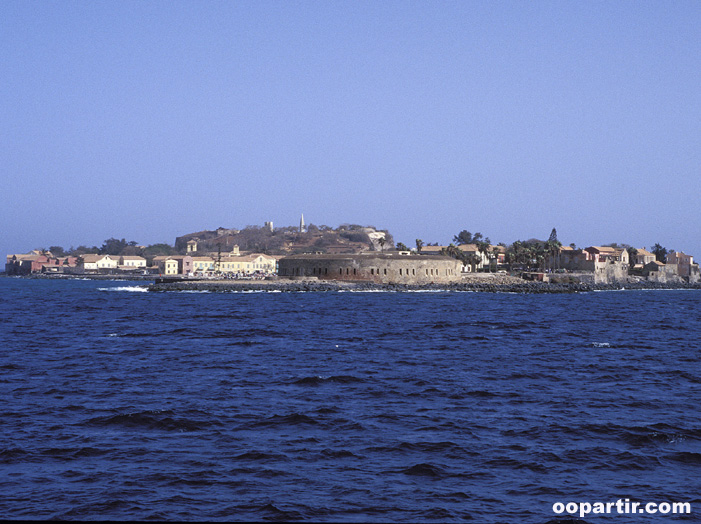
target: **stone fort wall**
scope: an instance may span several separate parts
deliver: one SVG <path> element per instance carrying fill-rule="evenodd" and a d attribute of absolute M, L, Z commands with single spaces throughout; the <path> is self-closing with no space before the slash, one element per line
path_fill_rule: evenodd
<path fill-rule="evenodd" d="M 459 261 L 450 257 L 413 255 L 379 254 L 331 255 L 294 255 L 280 259 L 278 275 L 282 278 L 301 277 L 314 277 L 324 280 L 359 281 L 381 283 L 414 284 L 429 283 L 445 283 L 461 281 L 461 265 Z"/>

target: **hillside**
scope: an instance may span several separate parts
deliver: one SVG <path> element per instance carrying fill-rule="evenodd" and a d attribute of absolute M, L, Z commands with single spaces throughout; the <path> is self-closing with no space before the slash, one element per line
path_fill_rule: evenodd
<path fill-rule="evenodd" d="M 391 249 L 394 245 L 392 235 L 387 230 L 379 230 L 371 226 L 365 227 L 354 224 L 343 224 L 336 229 L 325 226 L 317 226 L 310 224 L 305 232 L 300 232 L 298 227 L 285 227 L 270 229 L 266 227 L 248 226 L 241 230 L 224 228 L 194 232 L 176 238 L 175 247 L 178 252 L 185 254 L 188 240 L 197 240 L 198 252 L 217 252 L 220 248 L 222 252 L 230 252 L 237 244 L 241 252 L 253 252 L 280 255 L 315 252 L 326 253 L 355 253 L 371 250 L 381 250 L 380 239 L 385 238 L 384 249 Z"/>

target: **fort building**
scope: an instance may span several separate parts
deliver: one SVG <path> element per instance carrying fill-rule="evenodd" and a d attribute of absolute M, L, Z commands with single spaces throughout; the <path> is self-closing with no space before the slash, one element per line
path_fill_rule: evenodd
<path fill-rule="evenodd" d="M 402 255 L 395 253 L 372 253 L 356 254 L 315 254 L 293 255 L 280 259 L 278 275 L 282 278 L 313 277 L 323 280 L 360 281 L 365 282 L 407 284 L 444 283 L 461 281 L 461 265 L 458 260 L 445 256 L 421 255 Z"/>

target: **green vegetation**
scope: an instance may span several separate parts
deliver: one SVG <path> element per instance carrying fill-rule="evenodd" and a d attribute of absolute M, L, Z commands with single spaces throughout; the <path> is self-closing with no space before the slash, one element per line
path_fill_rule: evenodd
<path fill-rule="evenodd" d="M 123 237 L 121 240 L 114 238 L 110 238 L 105 240 L 99 250 L 99 254 L 117 255 L 136 255 L 138 250 L 136 241 L 126 241 Z"/>
<path fill-rule="evenodd" d="M 657 243 L 655 243 L 651 251 L 655 256 L 657 261 L 662 262 L 666 262 L 666 257 L 668 253 L 668 249 Z"/>
<path fill-rule="evenodd" d="M 300 232 L 298 227 L 289 226 L 276 228 L 272 231 L 267 227 L 250 225 L 240 230 L 222 228 L 191 233 L 177 238 L 175 242 L 175 249 L 180 253 L 186 253 L 188 240 L 196 240 L 198 252 L 214 252 L 220 249 L 224 252 L 229 252 L 237 245 L 242 252 L 255 252 L 280 255 L 295 253 L 322 252 L 354 252 L 372 250 L 374 245 L 369 233 L 377 231 L 374 227 L 355 224 L 343 224 L 335 229 L 325 225 L 309 224 L 304 232 Z M 385 230 L 385 243 L 389 246 L 393 245 L 392 236 Z"/>
<path fill-rule="evenodd" d="M 489 238 L 485 238 L 482 234 L 478 232 L 473 235 L 467 230 L 462 230 L 458 235 L 454 236 L 453 241 L 456 245 L 472 244 L 476 244 L 483 241 L 489 244 L 490 242 Z"/>

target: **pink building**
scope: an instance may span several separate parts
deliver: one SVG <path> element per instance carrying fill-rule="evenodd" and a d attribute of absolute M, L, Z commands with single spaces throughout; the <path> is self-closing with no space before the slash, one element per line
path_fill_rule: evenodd
<path fill-rule="evenodd" d="M 689 277 L 692 271 L 692 267 L 694 264 L 692 255 L 688 255 L 682 252 L 671 251 L 667 256 L 666 260 L 667 264 L 676 264 L 678 268 L 678 272 L 679 276 L 685 277 Z"/>

